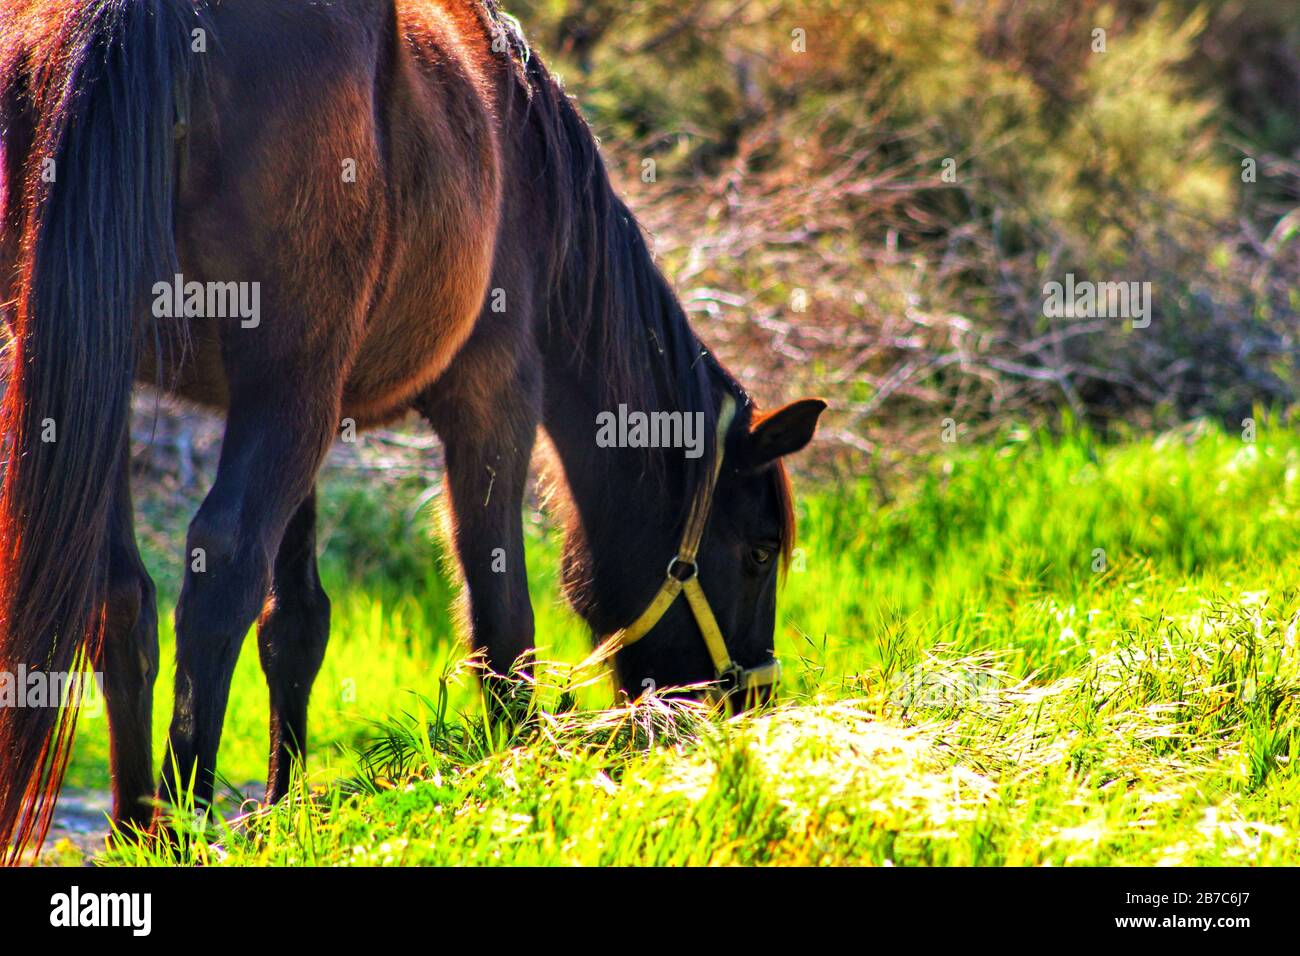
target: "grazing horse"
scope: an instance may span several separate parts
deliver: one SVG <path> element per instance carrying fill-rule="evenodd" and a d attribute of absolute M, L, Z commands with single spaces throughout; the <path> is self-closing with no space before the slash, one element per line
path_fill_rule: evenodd
<path fill-rule="evenodd" d="M 725 694 L 772 684 L 776 572 L 792 541 L 792 501 L 781 459 L 809 443 L 824 403 L 810 398 L 763 415 L 695 336 L 631 214 L 613 192 L 590 129 L 509 19 L 484 0 L 5 0 L 0 22 L 0 122 L 4 155 L 0 282 L 13 365 L 1 411 L 8 458 L 0 498 L 0 662 L 5 672 L 102 672 L 110 721 L 115 821 L 146 828 L 191 785 L 196 801 L 209 802 L 230 681 L 243 638 L 254 623 L 272 709 L 268 801 L 285 794 L 292 762 L 304 755 L 308 694 L 326 649 L 330 607 L 315 566 L 316 474 L 340 428 L 376 426 L 416 409 L 441 437 L 471 642 L 501 675 L 534 643 L 520 520 L 527 472 L 538 426 L 550 436 L 571 500 L 562 573 L 567 596 L 598 638 L 612 637 L 617 679 L 626 692 L 712 682 Z M 175 702 L 160 784 L 154 789 L 149 717 L 158 662 L 155 591 L 135 544 L 128 466 L 130 396 L 137 380 L 225 413 L 226 427 L 214 483 L 187 531 L 185 578 L 176 611 Z M 12 858 L 45 835 L 67 758 L 77 708 L 0 706 L 0 853 Z"/>

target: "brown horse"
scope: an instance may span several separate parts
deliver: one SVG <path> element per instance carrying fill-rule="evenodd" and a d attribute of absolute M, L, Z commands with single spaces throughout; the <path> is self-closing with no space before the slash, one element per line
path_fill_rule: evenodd
<path fill-rule="evenodd" d="M 226 413 L 226 430 L 215 480 L 187 533 L 185 577 L 176 613 L 175 706 L 158 800 L 209 799 L 233 666 L 254 622 L 272 704 L 268 800 L 284 794 L 292 762 L 304 754 L 308 696 L 328 641 L 329 605 L 315 567 L 315 476 L 340 427 L 371 427 L 416 408 L 443 440 L 472 643 L 501 674 L 534 644 L 520 521 L 527 469 L 539 424 L 553 441 L 573 503 L 564 560 L 566 594 L 597 636 L 618 635 L 617 678 L 627 692 L 713 681 L 725 692 L 770 684 L 778 558 L 791 547 L 792 507 L 781 458 L 808 444 L 824 403 L 808 399 L 761 417 L 739 385 L 699 343 L 627 208 L 613 193 L 590 129 L 506 16 L 480 0 L 220 0 L 5 0 L 0 27 L 0 117 L 4 160 L 0 284 L 14 365 L 2 409 L 8 456 L 0 505 L 0 666 L 65 674 L 88 664 L 103 674 L 111 726 L 115 819 L 146 827 L 155 810 L 149 715 L 158 659 L 154 589 L 135 545 L 128 473 L 128 417 L 133 381 L 144 381 Z M 66 761 L 76 708 L 0 707 L 0 855 L 43 838 Z M 607 421 L 630 410 L 648 415 L 655 441 Z"/>

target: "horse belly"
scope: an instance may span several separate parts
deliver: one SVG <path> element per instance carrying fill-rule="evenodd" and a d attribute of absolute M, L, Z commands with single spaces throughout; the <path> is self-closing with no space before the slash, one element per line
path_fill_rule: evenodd
<path fill-rule="evenodd" d="M 495 223 L 480 222 L 469 227 L 433 226 L 424 233 L 443 249 L 423 261 L 413 243 L 409 261 L 390 280 L 369 319 L 359 353 L 346 383 L 343 399 L 344 414 L 361 421 L 385 418 L 406 406 L 410 399 L 435 381 L 449 365 L 472 332 L 488 290 Z"/>

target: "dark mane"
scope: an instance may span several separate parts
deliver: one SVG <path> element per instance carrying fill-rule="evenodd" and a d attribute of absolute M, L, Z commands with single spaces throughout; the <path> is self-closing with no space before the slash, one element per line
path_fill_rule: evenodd
<path fill-rule="evenodd" d="M 521 61 L 529 121 L 541 145 L 536 174 L 538 182 L 552 182 L 545 190 L 553 229 L 547 255 L 552 294 L 546 305 L 548 332 L 570 347 L 584 373 L 596 376 L 602 384 L 603 401 L 610 410 L 622 402 L 633 409 L 705 413 L 708 452 L 696 461 L 685 460 L 688 489 L 693 491 L 709 472 L 717 417 L 710 391 L 715 381 L 734 394 L 741 409 L 749 399 L 696 337 L 674 292 L 656 264 L 639 224 L 612 187 L 594 135 L 575 105 L 536 55 L 525 55 Z"/>
<path fill-rule="evenodd" d="M 744 389 L 696 337 L 672 288 L 655 263 L 636 219 L 614 192 L 593 134 L 576 106 L 536 57 L 527 60 L 531 106 L 545 136 L 548 166 L 563 174 L 566 188 L 550 191 L 554 198 L 553 219 L 559 226 L 551 253 L 552 273 L 561 279 L 547 321 L 560 320 L 577 353 L 593 363 L 604 384 L 607 404 L 627 403 L 632 407 L 704 412 L 710 447 L 692 469 L 689 461 L 685 489 L 689 497 L 712 472 L 716 416 L 710 396 L 712 382 L 731 393 L 738 405 L 737 425 L 750 429 L 763 419 Z M 782 564 L 788 567 L 794 546 L 796 526 L 790 482 L 783 463 L 777 460 L 769 471 L 781 518 Z"/>
<path fill-rule="evenodd" d="M 578 108 L 541 61 L 531 53 L 515 20 L 499 11 L 492 0 L 485 0 L 485 9 L 497 34 L 506 37 L 529 113 L 543 146 L 537 178 L 558 177 L 561 187 L 544 190 L 551 200 L 550 217 L 556 228 L 548 254 L 550 275 L 557 277 L 553 297 L 547 304 L 548 327 L 564 336 L 576 354 L 604 384 L 604 401 L 611 408 L 621 402 L 634 408 L 704 412 L 709 445 L 706 455 L 693 464 L 687 460 L 684 490 L 689 498 L 712 472 L 716 415 L 710 396 L 711 383 L 717 383 L 737 400 L 739 425 L 752 428 L 762 417 L 743 388 L 696 337 L 672 288 L 656 264 L 638 222 L 613 189 L 595 137 Z M 783 464 L 779 461 L 770 469 L 773 489 L 782 518 L 782 559 L 787 567 L 794 547 L 795 525 L 791 487 Z"/>

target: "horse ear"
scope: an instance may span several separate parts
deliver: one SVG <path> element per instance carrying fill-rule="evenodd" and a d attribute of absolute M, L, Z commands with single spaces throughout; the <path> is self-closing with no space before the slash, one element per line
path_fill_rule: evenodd
<path fill-rule="evenodd" d="M 828 405 L 823 399 L 812 398 L 793 402 L 761 418 L 752 428 L 748 437 L 746 457 L 749 467 L 757 468 L 802 449 L 812 440 L 819 417 Z"/>

